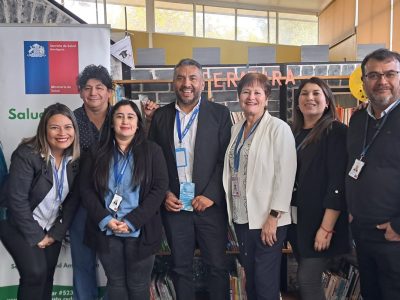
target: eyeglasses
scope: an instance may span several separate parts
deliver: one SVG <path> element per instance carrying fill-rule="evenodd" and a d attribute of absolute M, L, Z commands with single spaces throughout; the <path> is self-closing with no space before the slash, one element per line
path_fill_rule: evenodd
<path fill-rule="evenodd" d="M 390 80 L 394 79 L 399 75 L 400 71 L 395 71 L 391 70 L 393 71 L 388 71 L 383 73 L 373 72 L 367 73 L 369 74 L 364 75 L 365 78 L 371 81 L 375 81 L 380 79 L 384 76 L 386 80 Z"/>

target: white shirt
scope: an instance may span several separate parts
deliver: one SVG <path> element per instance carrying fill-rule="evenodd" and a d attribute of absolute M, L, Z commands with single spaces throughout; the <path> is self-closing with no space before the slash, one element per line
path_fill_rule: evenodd
<path fill-rule="evenodd" d="M 398 101 L 400 101 L 400 99 L 398 99 L 389 106 L 382 112 L 381 113 L 380 117 L 379 119 L 385 116 L 390 110 L 393 106 L 395 106 Z M 372 109 L 372 105 L 370 103 L 367 107 L 367 111 L 370 116 L 375 120 L 377 120 L 374 114 Z"/>
<path fill-rule="evenodd" d="M 64 171 L 62 167 L 63 163 L 62 161 L 58 170 L 58 177 L 60 181 L 62 177 L 62 170 L 64 173 L 63 188 L 62 192 L 61 203 L 57 195 L 57 188 L 54 170 L 55 161 L 54 157 L 50 154 L 50 160 L 53 172 L 53 186 L 45 197 L 33 211 L 33 217 L 39 224 L 43 229 L 48 230 L 53 226 L 55 221 L 59 214 L 59 208 L 62 203 L 65 199 L 69 192 L 69 189 L 66 166 L 64 169 Z M 62 158 L 66 159 L 65 166 L 72 160 L 72 156 Z"/>
<path fill-rule="evenodd" d="M 194 152 L 198 121 L 198 114 L 187 133 L 182 140 L 182 145 L 179 140 L 176 121 L 175 119 L 174 126 L 174 141 L 175 149 L 180 148 L 186 148 L 187 167 L 179 167 L 177 168 L 179 180 L 180 183 L 185 182 L 192 182 L 192 177 L 194 156 Z M 187 114 L 181 110 L 177 103 L 175 105 L 176 110 L 179 112 L 179 117 L 181 124 L 181 132 L 183 132 L 187 125 L 196 108 L 199 108 L 201 100 L 199 99 L 197 105 Z"/>

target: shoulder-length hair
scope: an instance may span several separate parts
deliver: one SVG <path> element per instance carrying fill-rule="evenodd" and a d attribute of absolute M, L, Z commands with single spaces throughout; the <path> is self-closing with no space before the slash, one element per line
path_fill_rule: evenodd
<path fill-rule="evenodd" d="M 238 84 L 237 89 L 238 96 L 240 96 L 241 92 L 244 87 L 249 86 L 258 85 L 263 88 L 267 100 L 270 95 L 272 89 L 271 84 L 266 75 L 261 73 L 257 73 L 251 72 L 252 73 L 248 73 L 241 78 Z"/>
<path fill-rule="evenodd" d="M 112 108 L 104 126 L 98 149 L 95 151 L 94 166 L 94 182 L 95 190 L 101 195 L 105 194 L 108 186 L 110 165 L 112 161 L 114 152 L 116 149 L 115 132 L 113 126 L 114 115 L 120 106 L 130 106 L 137 116 L 138 123 L 136 132 L 127 150 L 132 152 L 134 159 L 134 173 L 132 179 L 132 188 L 133 188 L 141 183 L 145 176 L 145 167 L 147 158 L 145 125 L 139 109 L 134 102 L 127 100 L 121 100 Z"/>
<path fill-rule="evenodd" d="M 23 139 L 21 144 L 25 144 L 30 145 L 33 149 L 39 153 L 44 156 L 46 163 L 48 163 L 50 159 L 51 149 L 47 140 L 47 125 L 50 118 L 55 115 L 60 114 L 70 119 L 72 123 L 75 133 L 74 141 L 69 148 L 67 148 L 65 153 L 72 156 L 72 162 L 78 159 L 80 155 L 79 136 L 79 132 L 77 122 L 73 113 L 66 105 L 60 103 L 56 103 L 46 107 L 40 119 L 37 129 L 36 135 L 32 137 Z"/>
<path fill-rule="evenodd" d="M 328 107 L 325 110 L 322 115 L 304 141 L 302 147 L 303 148 L 309 144 L 313 143 L 319 140 L 323 134 L 332 128 L 332 123 L 337 119 L 336 104 L 333 93 L 325 81 L 317 77 L 313 77 L 302 81 L 299 87 L 294 99 L 293 119 L 293 123 L 292 130 L 296 136 L 302 129 L 304 125 L 304 117 L 298 106 L 299 104 L 299 99 L 301 92 L 305 85 L 309 83 L 318 85 L 321 89 L 325 96 Z"/>

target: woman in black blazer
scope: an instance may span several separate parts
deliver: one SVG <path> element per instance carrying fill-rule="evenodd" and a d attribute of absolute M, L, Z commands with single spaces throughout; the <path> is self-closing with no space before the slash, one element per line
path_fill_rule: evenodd
<path fill-rule="evenodd" d="M 41 300 L 51 299 L 54 273 L 63 239 L 72 219 L 77 206 L 76 199 L 72 194 L 72 186 L 78 170 L 79 146 L 79 141 L 76 122 L 73 113 L 67 106 L 58 103 L 50 106 L 45 109 L 39 123 L 36 134 L 33 138 L 24 139 L 12 155 L 9 176 L 5 184 L 3 193 L 0 201 L 0 206 L 7 207 L 7 221 L 2 223 L 2 240 L 5 247 L 13 258 L 20 275 L 20 282 L 18 290 L 18 299 Z"/>
<path fill-rule="evenodd" d="M 315 77 L 302 81 L 295 99 L 295 103 L 293 131 L 295 136 L 298 159 L 298 165 L 292 203 L 292 224 L 288 233 L 288 237 L 293 247 L 294 253 L 298 263 L 298 279 L 302 300 L 316 300 L 325 299 L 322 283 L 322 273 L 327 267 L 329 258 L 349 251 L 348 220 L 345 201 L 344 182 L 347 159 L 346 148 L 346 126 L 337 121 L 336 107 L 333 94 L 327 84 L 321 79 Z"/>
<path fill-rule="evenodd" d="M 131 101 L 124 100 L 119 102 L 112 108 L 108 122 L 103 130 L 103 135 L 99 145 L 91 150 L 89 156 L 83 160 L 81 176 L 81 195 L 88 212 L 88 218 L 86 232 L 86 243 L 96 251 L 103 266 L 107 277 L 107 292 L 109 300 L 148 300 L 150 296 L 150 279 L 156 253 L 160 248 L 162 228 L 160 214 L 160 207 L 168 187 L 168 176 L 165 161 L 160 147 L 154 143 L 146 140 L 144 124 L 137 106 Z"/>

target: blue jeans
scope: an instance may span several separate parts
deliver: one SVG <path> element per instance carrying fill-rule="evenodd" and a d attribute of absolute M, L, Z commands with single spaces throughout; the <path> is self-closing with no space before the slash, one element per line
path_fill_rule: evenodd
<path fill-rule="evenodd" d="M 73 290 L 74 300 L 92 300 L 98 298 L 98 292 L 96 272 L 96 253 L 83 243 L 85 230 L 85 226 L 87 217 L 87 213 L 86 209 L 80 206 L 77 211 L 69 231 L 71 244 L 71 255 L 73 267 Z"/>
<path fill-rule="evenodd" d="M 155 255 L 151 255 L 141 260 L 137 260 L 136 256 L 138 244 L 138 239 L 129 237 L 124 238 L 113 236 L 108 236 L 109 247 L 109 251 L 105 252 L 98 252 L 99 258 L 104 268 L 107 278 L 107 293 L 110 300 L 146 300 L 150 299 L 150 287 L 151 275 L 155 259 Z"/>

